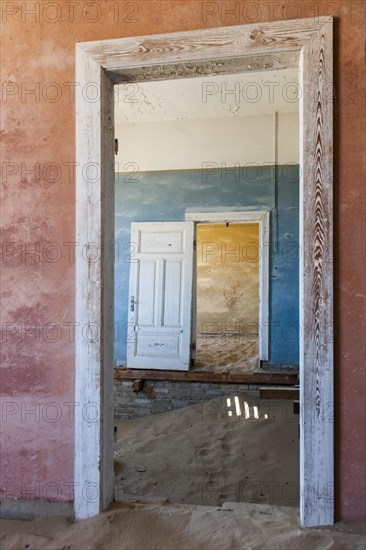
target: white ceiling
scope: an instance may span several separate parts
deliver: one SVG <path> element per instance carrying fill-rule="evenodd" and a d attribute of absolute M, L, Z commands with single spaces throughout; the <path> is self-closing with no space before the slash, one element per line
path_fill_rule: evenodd
<path fill-rule="evenodd" d="M 214 76 L 130 84 L 116 86 L 115 115 L 116 123 L 131 122 L 143 122 L 163 120 L 179 120 L 191 118 L 205 118 L 250 115 L 266 114 L 276 112 L 297 112 L 299 104 L 298 68 L 288 68 L 279 70 L 258 72 L 249 72 L 232 75 L 214 75 Z"/>

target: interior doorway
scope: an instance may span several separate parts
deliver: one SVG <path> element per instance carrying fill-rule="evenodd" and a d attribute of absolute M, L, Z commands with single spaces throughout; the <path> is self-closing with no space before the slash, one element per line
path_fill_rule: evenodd
<path fill-rule="evenodd" d="M 76 68 L 78 81 L 76 119 L 77 201 L 77 241 L 89 246 L 96 243 L 105 252 L 94 265 L 78 257 L 76 277 L 76 318 L 83 327 L 92 324 L 100 329 L 101 337 L 86 340 L 81 337 L 76 341 L 76 402 L 93 403 L 100 408 L 100 420 L 92 425 L 83 418 L 83 407 L 77 408 L 75 416 L 75 512 L 78 519 L 96 514 L 110 503 L 113 497 L 113 429 L 110 397 L 113 383 L 113 271 L 113 242 L 113 210 L 114 196 L 113 165 L 114 145 L 113 98 L 111 91 L 117 82 L 176 78 L 190 74 L 230 73 L 265 63 L 258 56 L 269 57 L 272 64 L 282 55 L 289 57 L 300 52 L 301 119 L 300 154 L 300 215 L 301 275 L 300 324 L 302 332 L 300 355 L 301 394 L 300 495 L 301 522 L 304 527 L 333 523 L 334 506 L 333 489 L 333 427 L 328 417 L 333 404 L 333 298 L 331 251 L 332 245 L 332 103 L 328 90 L 332 85 L 332 64 L 333 46 L 331 17 L 316 20 L 283 21 L 146 37 L 84 43 L 77 46 Z M 95 102 L 89 103 L 82 91 L 92 82 L 100 86 L 101 92 Z M 100 168 L 99 178 L 85 183 L 85 168 L 91 164 Z M 95 496 L 85 498 L 85 493 L 90 486 L 98 489 Z"/>
<path fill-rule="evenodd" d="M 218 371 L 232 372 L 244 367 L 247 372 L 257 369 L 259 365 L 259 306 L 260 291 L 259 286 L 260 278 L 259 223 L 233 223 L 227 222 L 222 224 L 214 223 L 198 223 L 196 227 L 196 339 L 194 368 Z"/>
<path fill-rule="evenodd" d="M 140 369 L 220 373 L 251 372 L 259 369 L 261 361 L 268 361 L 269 337 L 269 289 L 270 211 L 186 213 L 186 222 L 131 222 L 130 253 L 122 259 L 129 259 L 128 325 L 123 324 L 117 314 L 115 325 L 128 326 L 123 338 L 127 341 L 127 369 Z M 296 293 L 291 303 L 289 312 L 295 319 L 298 308 L 298 297 Z M 116 289 L 120 286 L 118 265 L 116 271 Z"/>
<path fill-rule="evenodd" d="M 128 315 L 126 367 L 123 363 L 123 339 L 117 339 L 115 349 L 121 376 L 138 376 L 136 383 L 126 377 L 115 388 L 117 442 L 115 447 L 116 471 L 115 498 L 119 500 L 159 497 L 175 502 L 216 505 L 230 492 L 241 501 L 256 498 L 271 504 L 283 502 L 279 493 L 273 498 L 266 492 L 253 496 L 254 484 L 260 481 L 264 488 L 275 476 L 281 483 L 281 494 L 287 482 L 298 487 L 299 466 L 296 424 L 299 418 L 291 414 L 291 425 L 284 420 L 282 411 L 273 419 L 269 410 L 272 405 L 261 402 L 258 385 L 224 385 L 225 376 L 250 375 L 259 370 L 259 362 L 268 360 L 269 290 L 276 294 L 269 267 L 269 257 L 275 256 L 283 284 L 277 288 L 283 303 L 285 292 L 289 293 L 286 261 L 280 266 L 283 248 L 290 238 L 298 246 L 299 197 L 298 152 L 298 104 L 289 106 L 281 94 L 256 106 L 229 95 L 224 103 L 215 95 L 213 104 L 203 99 L 208 87 L 230 89 L 250 83 L 263 87 L 272 78 L 281 85 L 298 82 L 298 66 L 267 72 L 236 73 L 222 76 L 198 77 L 167 82 L 137 83 L 134 104 L 116 103 L 116 134 L 120 147 L 116 165 L 124 170 L 116 175 L 116 239 L 120 252 L 115 274 L 115 325 L 123 326 Z M 272 308 L 275 314 L 299 322 L 298 261 L 293 276 L 294 291 L 286 306 Z M 189 374 L 192 385 L 176 379 L 177 374 Z M 128 86 L 118 88 L 117 99 L 124 99 Z M 259 471 L 255 469 L 256 453 L 263 458 Z M 199 385 L 198 374 L 207 378 Z M 216 376 L 216 382 L 209 383 L 210 376 Z M 217 409 L 218 415 L 205 413 Z M 131 175 L 132 159 L 136 170 Z M 290 504 L 298 505 L 298 496 Z M 243 446 L 254 450 L 250 454 Z"/>
<path fill-rule="evenodd" d="M 239 212 L 215 212 L 187 213 L 185 219 L 195 221 L 195 265 L 194 278 L 192 343 L 193 371 L 208 370 L 219 373 L 249 373 L 260 369 L 262 362 L 267 362 L 269 358 L 270 304 L 270 261 L 271 239 L 271 211 L 246 210 Z M 296 297 L 291 307 L 296 307 Z"/>

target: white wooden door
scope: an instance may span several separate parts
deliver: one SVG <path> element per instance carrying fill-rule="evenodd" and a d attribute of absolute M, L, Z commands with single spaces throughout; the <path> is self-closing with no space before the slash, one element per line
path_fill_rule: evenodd
<path fill-rule="evenodd" d="M 190 362 L 193 254 L 194 226 L 193 222 L 131 223 L 131 258 L 129 294 L 129 314 L 127 350 L 127 368 L 135 368 L 175 370 L 188 370 Z"/>

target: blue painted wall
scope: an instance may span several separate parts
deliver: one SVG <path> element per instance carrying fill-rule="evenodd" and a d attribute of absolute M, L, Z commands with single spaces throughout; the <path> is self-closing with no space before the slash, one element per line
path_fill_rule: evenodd
<path fill-rule="evenodd" d="M 208 211 L 271 210 L 270 285 L 270 362 L 274 364 L 298 364 L 299 359 L 299 166 L 269 166 L 219 170 L 215 173 L 204 174 L 201 170 L 166 172 L 137 173 L 132 175 L 119 173 L 116 177 L 116 248 L 115 281 L 115 355 L 117 362 L 124 362 L 126 358 L 127 315 L 128 307 L 130 223 L 134 221 L 184 221 L 186 211 Z M 274 211 L 277 204 L 277 217 Z"/>

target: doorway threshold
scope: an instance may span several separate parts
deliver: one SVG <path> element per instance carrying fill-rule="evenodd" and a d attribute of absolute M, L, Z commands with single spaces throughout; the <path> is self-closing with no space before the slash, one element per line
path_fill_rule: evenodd
<path fill-rule="evenodd" d="M 187 372 L 167 370 L 137 369 L 114 368 L 114 378 L 120 380 L 132 380 L 136 379 L 147 380 L 181 381 L 200 382 L 211 382 L 241 384 L 239 383 L 251 384 L 290 385 L 294 385 L 298 384 L 298 373 L 281 370 L 277 371 L 273 370 L 269 371 L 260 370 L 249 373 L 218 373 L 201 371 L 199 372 Z"/>

